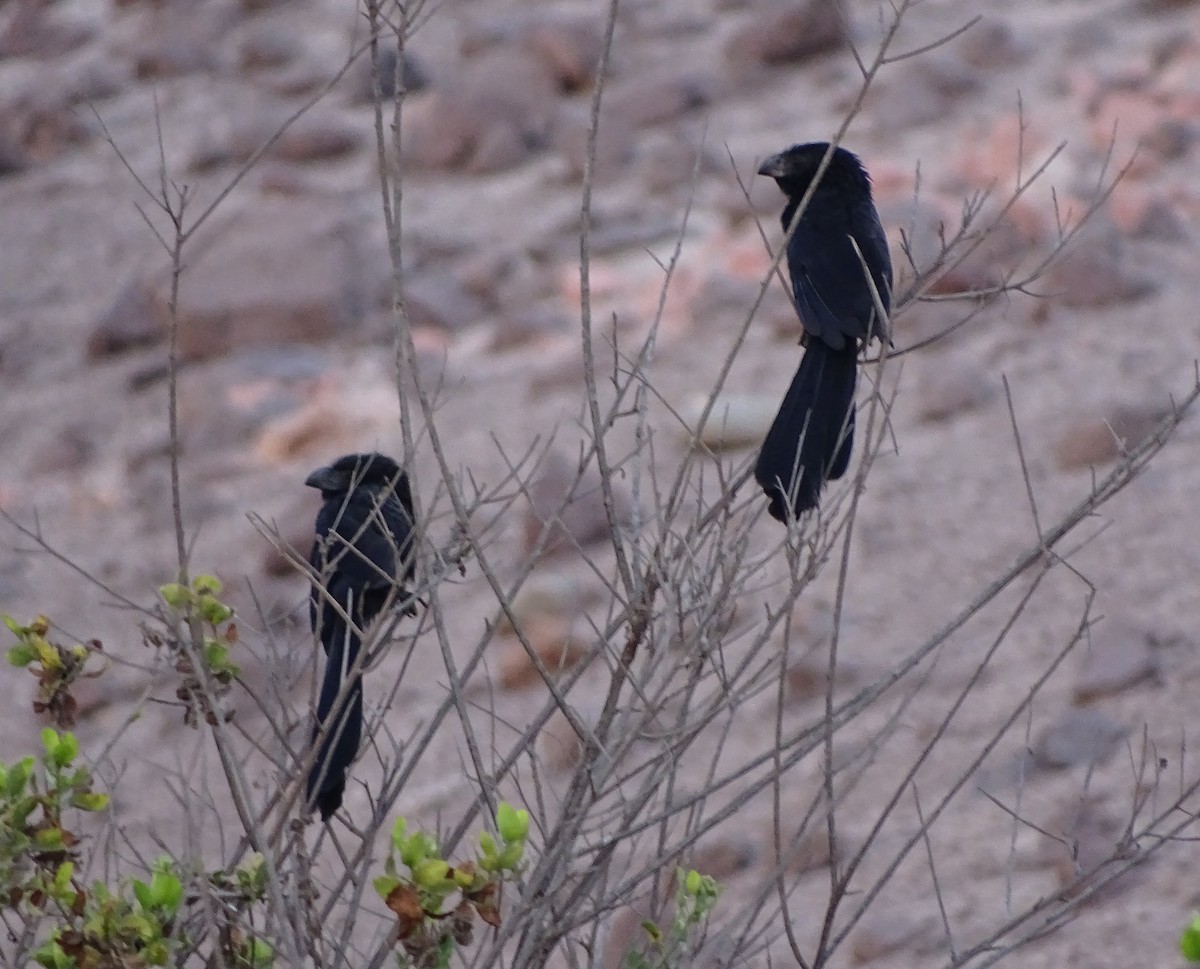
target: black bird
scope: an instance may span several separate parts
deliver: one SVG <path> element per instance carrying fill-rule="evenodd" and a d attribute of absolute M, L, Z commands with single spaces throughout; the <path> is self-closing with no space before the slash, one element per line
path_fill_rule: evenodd
<path fill-rule="evenodd" d="M 326 821 L 341 807 L 347 772 L 359 749 L 363 717 L 362 670 L 355 667 L 364 631 L 385 608 L 408 600 L 413 571 L 413 507 L 409 479 L 393 459 L 377 453 L 347 455 L 309 475 L 304 484 L 320 490 L 324 501 L 315 521 L 315 541 L 308 559 L 325 592 L 314 585 L 310 598 L 310 621 L 327 657 L 318 703 L 312 742 L 321 736 L 320 748 L 307 781 L 307 805 L 318 809 Z"/>
<path fill-rule="evenodd" d="M 754 475 L 770 499 L 769 514 L 781 522 L 817 507 L 823 483 L 842 477 L 848 466 L 853 441 L 855 388 L 858 350 L 875 338 L 888 339 L 887 320 L 879 318 L 864 268 L 864 263 L 885 310 L 890 310 L 892 272 L 888 245 L 873 203 L 869 175 L 855 155 L 839 146 L 834 151 L 787 245 L 786 253 L 794 304 L 804 330 L 805 353 L 761 449 Z M 828 142 L 798 144 L 764 160 L 757 173 L 773 177 L 788 200 L 780 218 L 786 232 L 829 147 Z"/>

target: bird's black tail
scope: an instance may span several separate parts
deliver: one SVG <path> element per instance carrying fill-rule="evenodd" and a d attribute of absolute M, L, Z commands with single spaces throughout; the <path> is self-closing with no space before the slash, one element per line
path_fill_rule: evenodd
<path fill-rule="evenodd" d="M 348 771 L 357 754 L 361 738 L 363 715 L 363 694 L 361 670 L 353 670 L 361 645 L 359 635 L 331 607 L 323 610 L 320 634 L 327 659 L 318 704 L 312 742 L 321 737 L 319 751 L 307 780 L 307 803 L 318 809 L 323 820 L 327 820 L 341 807 Z M 344 700 L 338 701 L 348 681 L 350 685 Z M 353 616 L 355 611 L 347 607 L 347 614 Z"/>
<path fill-rule="evenodd" d="M 847 470 L 853 441 L 854 419 L 854 399 L 857 371 L 857 347 L 852 339 L 844 350 L 835 350 L 819 339 L 811 339 L 778 413 L 764 441 L 755 468 L 755 477 L 770 499 L 769 512 L 776 520 L 787 521 L 786 509 L 790 505 L 796 517 L 818 505 L 820 492 L 825 481 L 840 478 Z"/>

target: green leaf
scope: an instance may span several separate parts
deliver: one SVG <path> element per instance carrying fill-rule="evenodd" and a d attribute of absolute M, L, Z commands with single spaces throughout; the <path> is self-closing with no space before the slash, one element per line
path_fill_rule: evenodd
<path fill-rule="evenodd" d="M 60 850 L 65 847 L 65 843 L 62 829 L 58 827 L 52 827 L 39 830 L 33 836 L 34 843 L 37 847 L 44 850 Z"/>
<path fill-rule="evenodd" d="M 43 636 L 33 636 L 26 641 L 35 651 L 36 657 L 45 670 L 61 671 L 64 666 L 58 648 L 47 641 Z"/>
<path fill-rule="evenodd" d="M 26 630 L 21 624 L 10 615 L 6 613 L 0 613 L 0 618 L 11 633 L 22 638 Z"/>
<path fill-rule="evenodd" d="M 244 946 L 242 956 L 253 969 L 269 969 L 274 963 L 274 949 L 267 941 L 260 938 L 250 939 Z"/>
<path fill-rule="evenodd" d="M 36 962 L 47 969 L 76 969 L 77 964 L 74 959 L 67 955 L 62 949 L 56 940 L 52 939 L 46 942 L 33 953 L 33 957 Z"/>
<path fill-rule="evenodd" d="M 6 788 L 7 795 L 11 798 L 15 798 L 23 793 L 32 774 L 34 763 L 33 757 L 29 756 L 14 764 L 8 773 Z"/>
<path fill-rule="evenodd" d="M 52 754 L 53 761 L 60 767 L 65 767 L 71 764 L 78 753 L 78 741 L 74 734 L 69 732 L 65 732 L 59 736 L 58 743 Z"/>
<path fill-rule="evenodd" d="M 94 792 L 80 792 L 73 795 L 70 801 L 72 806 L 82 811 L 93 812 L 102 810 L 108 806 L 110 799 L 108 794 Z"/>
<path fill-rule="evenodd" d="M 690 895 L 697 895 L 701 887 L 701 876 L 699 872 L 693 869 L 687 872 L 684 883 L 686 891 Z"/>
<path fill-rule="evenodd" d="M 199 610 L 202 618 L 215 626 L 228 620 L 234 615 L 234 610 L 218 600 L 210 597 L 202 597 L 199 604 Z"/>
<path fill-rule="evenodd" d="M 52 728 L 47 727 L 42 731 L 41 736 L 42 744 L 49 759 L 53 761 L 60 744 L 60 739 L 58 733 Z"/>
<path fill-rule="evenodd" d="M 168 583 L 161 586 L 158 591 L 163 600 L 172 608 L 182 610 L 193 598 L 191 591 L 179 583 Z"/>
<path fill-rule="evenodd" d="M 61 891 L 69 886 L 74 873 L 74 866 L 72 862 L 68 861 L 64 861 L 59 866 L 55 874 L 54 881 L 54 887 L 61 892 Z"/>
<path fill-rule="evenodd" d="M 265 897 L 267 886 L 267 873 L 263 855 L 259 853 L 253 853 L 236 869 L 236 882 L 246 897 L 252 900 L 258 900 Z"/>
<path fill-rule="evenodd" d="M 376 892 L 382 900 L 386 901 L 391 894 L 393 890 L 401 884 L 401 880 L 393 876 L 377 876 L 373 881 L 373 886 Z"/>
<path fill-rule="evenodd" d="M 151 886 L 154 903 L 168 915 L 173 917 L 182 901 L 183 893 L 183 887 L 180 880 L 173 875 L 162 871 L 157 871 L 152 878 Z"/>
<path fill-rule="evenodd" d="M 449 864 L 440 858 L 426 858 L 413 866 L 413 872 L 414 880 L 418 886 L 432 890 L 445 887 L 449 882 L 448 876 Z"/>
<path fill-rule="evenodd" d="M 415 868 L 420 862 L 432 855 L 436 855 L 437 849 L 436 842 L 428 835 L 422 832 L 418 832 L 403 840 L 400 849 L 401 860 L 411 868 Z"/>
<path fill-rule="evenodd" d="M 403 816 L 398 816 L 394 823 L 391 836 L 393 846 L 396 851 L 400 851 L 404 840 L 407 823 Z"/>
<path fill-rule="evenodd" d="M 40 804 L 41 799 L 37 796 L 26 796 L 17 800 L 10 813 L 10 818 L 12 829 L 21 830 L 25 828 L 28 817 Z"/>
<path fill-rule="evenodd" d="M 37 651 L 30 645 L 26 643 L 22 643 L 10 648 L 7 653 L 7 660 L 9 664 L 17 668 L 23 668 L 27 666 L 37 658 Z"/>
<path fill-rule="evenodd" d="M 144 910 L 149 910 L 152 908 L 153 900 L 150 886 L 140 880 L 134 879 L 132 883 L 132 890 L 135 897 L 138 902 Z"/>
<path fill-rule="evenodd" d="M 529 825 L 529 811 L 515 809 L 506 802 L 502 802 L 498 805 L 496 817 L 497 828 L 503 840 L 509 843 L 524 842 L 527 836 Z"/>
<path fill-rule="evenodd" d="M 1182 954 L 1189 962 L 1200 962 L 1200 915 L 1196 915 L 1181 935 L 1179 946 Z"/>
<path fill-rule="evenodd" d="M 522 860 L 524 849 L 524 845 L 518 842 L 507 845 L 504 850 L 500 853 L 496 861 L 499 869 L 504 870 L 516 871 L 520 866 Z"/>
<path fill-rule="evenodd" d="M 219 596 L 222 590 L 222 584 L 219 579 L 214 576 L 207 574 L 200 574 L 193 579 L 192 586 L 195 592 L 202 595 L 207 594 L 213 596 Z"/>
<path fill-rule="evenodd" d="M 169 953 L 165 940 L 155 940 L 147 945 L 142 951 L 142 957 L 149 965 L 160 966 L 168 965 Z"/>

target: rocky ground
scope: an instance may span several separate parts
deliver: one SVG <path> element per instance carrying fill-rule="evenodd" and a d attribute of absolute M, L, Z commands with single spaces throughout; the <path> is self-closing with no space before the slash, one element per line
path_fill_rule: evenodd
<path fill-rule="evenodd" d="M 347 450 L 400 450 L 388 309 L 389 281 L 366 60 L 339 71 L 364 34 L 362 16 L 342 0 L 10 1 L 0 13 L 0 506 L 13 521 L 42 533 L 54 556 L 7 523 L 0 535 L 0 609 L 22 617 L 45 611 L 71 636 L 102 639 L 114 669 L 82 690 L 80 735 L 102 743 L 146 690 L 147 653 L 130 613 L 80 573 L 141 604 L 173 573 L 165 369 L 170 262 L 151 230 L 170 231 L 137 179 L 156 190 L 161 162 L 199 214 L 295 110 L 317 99 L 237 185 L 189 245 L 180 299 L 180 427 L 193 563 L 225 578 L 247 629 L 272 645 L 245 673 L 253 688 L 304 694 L 311 647 L 302 623 L 305 585 L 246 517 L 254 513 L 306 548 L 316 501 L 300 484 L 309 469 Z M 1061 141 L 1065 147 L 984 248 L 941 287 L 989 287 L 1009 268 L 1032 265 L 1138 145 L 1130 170 L 1063 259 L 1025 293 L 992 300 L 956 334 L 895 363 L 894 443 L 878 458 L 858 515 L 841 648 L 852 670 L 880 671 L 942 624 L 1036 538 L 1004 388 L 1006 379 L 1042 524 L 1053 522 L 1192 385 L 1200 342 L 1194 250 L 1200 193 L 1200 8 L 1170 0 L 989 4 L 943 0 L 917 5 L 903 23 L 896 49 L 914 49 L 980 15 L 981 21 L 948 45 L 884 68 L 844 140 L 867 161 L 899 266 L 902 232 L 922 266 L 975 192 L 1005 194 Z M 449 463 L 495 483 L 512 455 L 554 430 L 559 452 L 574 455 L 584 409 L 578 331 L 578 216 L 590 87 L 603 29 L 598 3 L 442 3 L 412 42 L 404 142 L 407 293 L 423 377 L 440 379 L 438 422 Z M 853 102 L 861 80 L 849 47 L 876 48 L 882 7 L 847 3 L 848 26 L 820 2 L 648 0 L 622 5 L 598 148 L 592 279 L 597 318 L 621 341 L 645 333 L 684 214 L 691 207 L 653 365 L 655 461 L 668 470 L 682 458 L 686 436 L 664 404 L 683 409 L 712 384 L 769 263 L 755 215 L 775 240 L 778 192 L 753 174 L 759 158 L 794 141 L 828 137 Z M 1192 418 L 1146 473 L 1103 511 L 1070 562 L 1096 589 L 1103 623 L 1049 683 L 1023 729 L 943 818 L 936 832 L 955 930 L 972 938 L 983 912 L 1057 891 L 1073 874 L 1070 851 L 1024 828 L 1010 852 L 1011 820 L 974 788 L 1010 793 L 1013 762 L 1029 769 L 1025 811 L 1089 858 L 1119 840 L 1136 782 L 1133 764 L 1145 743 L 1177 773 L 1194 719 L 1200 562 L 1198 427 Z M 1181 844 L 1117 884 L 1063 931 L 1016 957 L 1023 967 L 1176 965 L 1175 935 L 1199 900 L 1194 849 Z M 1039 593 L 923 783 L 940 790 L 1078 622 L 1086 585 L 1063 570 Z M 946 944 L 925 861 L 906 864 L 850 947 L 854 963 L 941 965 Z M 175 836 L 176 803 L 146 794 L 159 767 L 185 764 L 198 743 L 174 713 L 151 713 L 131 728 L 115 809 L 123 827 Z M 795 320 L 781 290 L 770 291 L 728 378 L 751 427 L 768 422 L 797 357 Z M 983 618 L 954 638 L 895 741 L 902 761 L 965 681 L 993 630 Z M 723 880 L 736 890 L 762 881 L 769 805 L 760 806 L 729 836 Z M 473 642 L 496 603 L 477 571 L 448 593 L 451 641 Z M 11 760 L 36 741 L 28 678 L 12 671 L 4 678 L 3 757 Z M 963 315 L 960 305 L 923 302 L 896 318 L 897 346 L 915 343 Z M 532 689 L 518 657 L 496 653 L 497 709 L 517 721 Z M 815 583 L 805 607 L 806 634 L 819 643 L 834 586 L 832 569 Z M 515 513 L 495 535 L 495 556 L 517 568 L 526 523 Z M 403 725 L 438 699 L 405 685 L 391 714 Z M 753 749 L 756 706 L 732 732 L 731 751 Z M 800 685 L 789 718 L 810 718 L 821 702 Z M 429 778 L 408 809 L 435 811 L 439 787 Z M 422 657 L 413 682 L 436 681 L 439 658 Z M 814 764 L 789 782 L 800 793 L 820 776 Z M 433 495 L 437 469 L 422 459 L 419 483 Z M 730 469 L 751 457 L 751 446 L 721 454 Z M 891 790 L 878 764 L 863 790 Z M 828 877 L 819 865 L 806 877 L 820 894 Z"/>

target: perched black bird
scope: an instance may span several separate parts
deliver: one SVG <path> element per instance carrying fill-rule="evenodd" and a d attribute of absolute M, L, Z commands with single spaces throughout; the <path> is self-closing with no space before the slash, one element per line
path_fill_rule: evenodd
<path fill-rule="evenodd" d="M 787 260 L 794 303 L 804 329 L 805 353 L 760 452 L 754 475 L 770 499 L 769 514 L 785 522 L 789 506 L 794 517 L 817 506 L 824 481 L 841 477 L 847 469 L 852 448 L 858 349 L 876 338 L 888 339 L 887 320 L 879 318 L 864 268 L 864 263 L 885 310 L 889 310 L 892 272 L 888 245 L 873 203 L 869 176 L 856 155 L 836 147 L 787 245 Z M 781 217 L 786 232 L 830 145 L 820 142 L 796 145 L 764 160 L 757 173 L 774 178 L 788 200 Z"/>
<path fill-rule="evenodd" d="M 309 475 L 304 484 L 320 490 L 324 501 L 315 521 L 316 536 L 309 560 L 326 593 L 314 586 L 310 599 L 310 621 L 327 657 L 317 708 L 313 742 L 323 733 L 319 751 L 307 780 L 307 803 L 328 820 L 341 806 L 348 768 L 357 754 L 362 732 L 363 695 L 360 669 L 353 673 L 365 630 L 385 608 L 409 599 L 408 583 L 413 577 L 413 508 L 409 479 L 392 458 L 376 453 L 347 455 Z M 348 625 L 342 613 L 354 622 Z"/>

